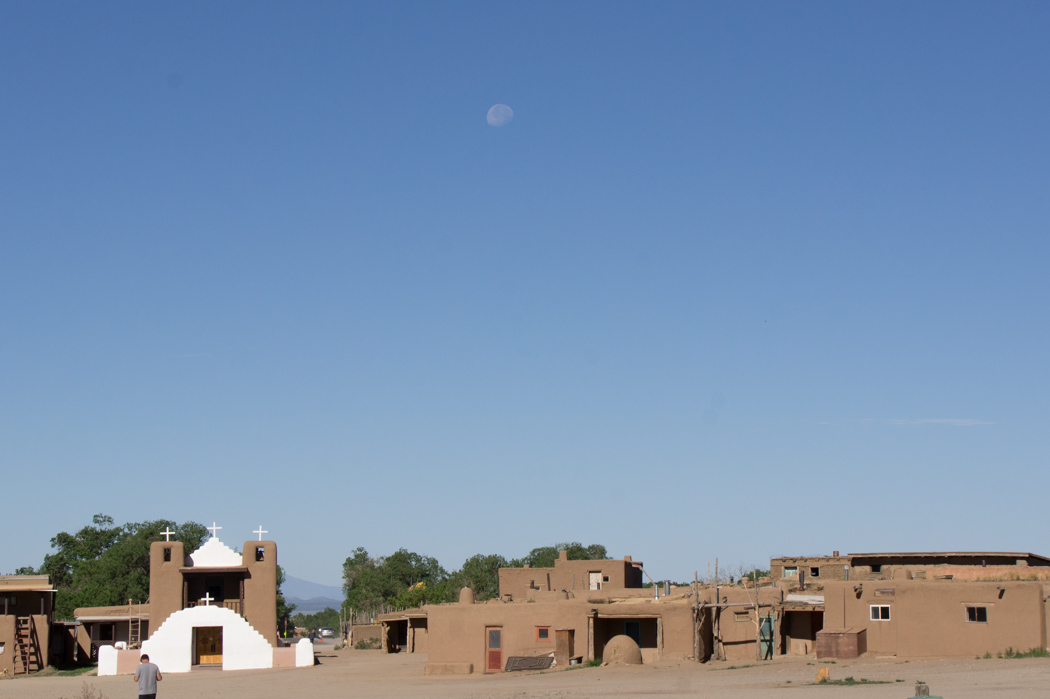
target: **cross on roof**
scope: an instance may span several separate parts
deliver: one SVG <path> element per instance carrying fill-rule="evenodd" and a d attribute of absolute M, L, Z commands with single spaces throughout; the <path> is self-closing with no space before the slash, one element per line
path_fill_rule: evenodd
<path fill-rule="evenodd" d="M 210 527 L 205 528 L 211 531 L 212 531 L 212 536 L 213 538 L 217 538 L 217 530 L 218 530 L 222 528 L 221 526 L 217 526 L 215 522 L 213 520 L 213 525 Z"/>
<path fill-rule="evenodd" d="M 263 530 L 260 523 L 259 528 L 251 533 L 255 533 L 259 535 L 259 541 L 262 541 L 262 535 L 266 533 L 270 533 L 266 530 Z"/>
<path fill-rule="evenodd" d="M 206 595 L 200 599 L 205 603 L 205 606 L 210 606 L 210 602 L 215 600 L 210 596 L 210 592 L 206 592 Z"/>
<path fill-rule="evenodd" d="M 176 532 L 170 531 L 168 527 L 167 526 L 165 532 L 161 532 L 165 537 L 166 542 L 170 541 L 170 536 L 176 534 Z"/>

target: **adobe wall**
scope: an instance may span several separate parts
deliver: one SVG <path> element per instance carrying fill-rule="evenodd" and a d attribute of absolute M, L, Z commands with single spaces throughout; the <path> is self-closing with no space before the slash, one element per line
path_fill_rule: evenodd
<path fill-rule="evenodd" d="M 0 675 L 5 669 L 8 676 L 12 675 L 14 670 L 14 659 L 16 651 L 15 638 L 15 621 L 16 617 L 13 615 L 0 615 L 0 642 L 5 644 L 4 654 L 0 654 Z"/>
<path fill-rule="evenodd" d="M 584 599 L 529 603 L 512 603 L 456 604 L 427 606 L 429 646 L 428 662 L 437 669 L 450 667 L 463 668 L 472 663 L 474 673 L 485 672 L 486 627 L 501 627 L 503 643 L 503 664 L 512 655 L 537 655 L 555 652 L 555 630 L 570 629 L 574 631 L 574 655 L 588 658 L 589 618 L 597 618 L 594 656 L 600 658 L 611 621 L 620 620 L 660 618 L 660 634 L 664 657 L 691 657 L 693 650 L 693 630 L 692 611 L 685 597 L 665 602 L 638 602 L 593 604 Z M 537 641 L 536 627 L 550 627 L 548 641 Z"/>
<path fill-rule="evenodd" d="M 849 557 L 823 556 L 819 557 L 782 557 L 771 559 L 770 564 L 770 579 L 779 580 L 784 579 L 797 580 L 796 574 L 785 579 L 784 567 L 795 567 L 800 571 L 805 573 L 807 583 L 811 582 L 815 584 L 825 580 L 844 580 L 846 575 L 845 570 L 850 563 Z M 817 568 L 820 575 L 814 577 L 810 569 Z"/>
<path fill-rule="evenodd" d="M 719 614 L 718 633 L 721 639 L 726 660 L 755 659 L 757 651 L 756 643 L 758 631 L 754 609 L 746 605 L 756 600 L 756 590 L 752 588 L 746 589 L 740 586 L 720 587 L 718 589 L 718 597 L 725 603 L 735 605 L 723 608 Z M 761 606 L 759 611 L 762 616 L 770 615 L 774 616 L 774 632 L 777 631 L 775 606 L 783 601 L 783 592 L 778 586 L 757 588 L 757 600 Z M 700 591 L 701 602 L 713 603 L 716 601 L 714 588 L 705 588 Z M 777 634 L 774 633 L 774 653 L 778 652 Z M 708 616 L 714 618 L 709 609 Z"/>
<path fill-rule="evenodd" d="M 956 581 L 1050 581 L 1050 567 L 1041 566 L 1037 567 L 1019 566 L 974 566 L 938 565 L 926 567 L 926 574 L 928 579 L 950 578 Z"/>
<path fill-rule="evenodd" d="M 277 561 L 276 544 L 272 541 L 246 541 L 242 550 L 243 564 L 249 569 L 245 581 L 245 597 L 243 614 L 246 620 L 273 646 L 277 646 L 277 612 L 276 607 L 277 581 Z M 257 560 L 256 551 L 262 549 L 262 560 Z"/>
<path fill-rule="evenodd" d="M 558 558 L 553 568 L 499 568 L 500 597 L 509 594 L 515 599 L 525 599 L 531 591 L 555 592 L 563 589 L 576 592 L 589 590 L 589 573 L 599 572 L 603 578 L 601 590 L 621 590 L 641 587 L 641 571 L 628 559 L 584 560 L 570 560 Z"/>
<path fill-rule="evenodd" d="M 12 675 L 15 669 L 15 660 L 17 649 L 15 636 L 16 628 L 16 615 L 12 613 L 7 615 L 0 614 L 0 642 L 5 644 L 5 651 L 0 657 L 0 670 L 7 670 L 8 676 Z M 32 616 L 35 627 L 38 655 L 41 668 L 46 667 L 50 664 L 50 626 L 47 614 L 20 614 L 24 616 Z M 39 612 L 39 593 L 17 592 L 21 604 L 21 598 L 32 596 L 36 603 L 36 608 Z M 26 608 L 30 607 L 32 603 L 26 603 Z M 11 606 L 12 611 L 16 608 Z"/>
<path fill-rule="evenodd" d="M 222 670 L 271 668 L 273 664 L 273 644 L 269 643 L 260 632 L 234 611 L 217 606 L 198 606 L 180 611 L 170 616 L 142 646 L 142 652 L 150 655 L 151 661 L 158 665 L 162 672 L 189 672 L 192 666 L 194 627 L 222 626 L 223 642 Z"/>
<path fill-rule="evenodd" d="M 150 578 L 149 617 L 153 631 L 157 628 L 173 613 L 182 609 L 183 595 L 183 576 L 179 569 L 185 566 L 185 548 L 183 542 L 173 541 L 158 541 L 152 543 L 150 549 Z M 169 560 L 165 560 L 164 551 L 169 550 Z"/>
<path fill-rule="evenodd" d="M 825 586 L 825 629 L 865 628 L 868 652 L 901 657 L 978 656 L 988 653 L 994 655 L 1010 647 L 1020 650 L 1046 647 L 1046 616 L 1044 586 L 1039 583 L 1013 582 L 970 582 L 894 580 L 890 581 L 855 581 L 831 583 Z M 985 607 L 987 622 L 967 622 L 966 610 L 968 606 Z M 889 606 L 890 620 L 871 620 L 870 605 Z"/>

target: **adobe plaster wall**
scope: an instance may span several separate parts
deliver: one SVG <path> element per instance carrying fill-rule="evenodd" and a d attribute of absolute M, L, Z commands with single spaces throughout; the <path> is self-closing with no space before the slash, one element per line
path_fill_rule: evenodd
<path fill-rule="evenodd" d="M 182 609 L 183 595 L 183 576 L 179 569 L 185 565 L 185 547 L 183 542 L 174 541 L 166 542 L 157 541 L 150 545 L 150 591 L 149 616 L 154 628 L 159 628 L 170 615 Z M 169 550 L 169 560 L 165 560 L 165 549 Z"/>
<path fill-rule="evenodd" d="M 9 676 L 14 673 L 17 648 L 15 641 L 16 623 L 16 614 L 4 615 L 0 613 L 0 643 L 4 643 L 4 652 L 0 656 L 0 670 L 6 669 Z M 50 626 L 47 614 L 33 614 L 23 613 L 22 616 L 32 616 L 34 625 L 40 664 L 44 668 L 50 664 Z M 25 605 L 25 609 L 35 608 L 39 612 L 39 600 L 35 598 L 37 603 Z M 15 593 L 21 596 L 28 596 L 35 593 Z M 45 610 L 49 609 L 45 602 Z"/>
<path fill-rule="evenodd" d="M 574 631 L 574 655 L 588 658 L 589 618 L 597 618 L 594 655 L 600 658 L 605 640 L 613 635 L 609 629 L 626 619 L 660 619 L 660 631 L 663 657 L 687 657 L 692 655 L 693 647 L 692 614 L 689 600 L 684 596 L 676 599 L 666 598 L 660 602 L 642 601 L 595 604 L 579 598 L 546 602 L 530 602 L 435 605 L 425 607 L 428 617 L 428 662 L 435 667 L 427 670 L 431 675 L 443 668 L 473 666 L 473 672 L 485 672 L 486 632 L 487 627 L 500 627 L 502 631 L 503 659 L 513 655 L 536 655 L 555 652 L 555 630 L 570 629 Z M 539 641 L 536 637 L 536 627 L 550 627 L 549 641 Z M 655 659 L 655 648 L 649 652 L 649 661 Z"/>
<path fill-rule="evenodd" d="M 156 663 L 162 672 L 189 672 L 193 663 L 194 644 L 193 629 L 197 627 L 223 627 L 223 670 L 269 668 L 273 666 L 273 645 L 241 616 L 229 609 L 211 606 L 199 606 L 181 610 L 169 616 L 142 646 L 142 652 L 149 654 L 152 662 Z"/>
<path fill-rule="evenodd" d="M 855 581 L 832 583 L 825 587 L 825 629 L 865 628 L 868 652 L 899 657 L 978 656 L 987 653 L 994 655 L 1010 647 L 1020 650 L 1046 647 L 1046 586 L 1037 582 L 970 582 L 893 580 L 889 581 Z M 987 622 L 969 622 L 966 616 L 966 606 L 984 607 L 987 611 Z M 890 620 L 871 620 L 870 605 L 890 606 Z"/>
<path fill-rule="evenodd" d="M 277 554 L 275 541 L 246 541 L 243 550 L 242 565 L 246 566 L 249 572 L 245 579 L 245 601 L 244 616 L 253 627 L 273 646 L 277 646 L 277 612 L 276 607 L 277 581 Z M 256 560 L 256 549 L 261 549 L 263 553 L 263 561 Z"/>
<path fill-rule="evenodd" d="M 499 568 L 500 596 L 510 594 L 516 599 L 525 599 L 531 591 L 556 592 L 563 589 L 577 592 L 589 590 L 589 573 L 596 572 L 610 579 L 601 583 L 601 590 L 622 590 L 641 586 L 641 571 L 628 559 L 584 560 L 570 560 L 559 558 L 551 568 Z"/>

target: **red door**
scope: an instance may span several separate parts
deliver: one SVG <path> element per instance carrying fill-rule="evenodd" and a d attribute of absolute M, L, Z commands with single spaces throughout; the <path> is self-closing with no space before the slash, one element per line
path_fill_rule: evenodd
<path fill-rule="evenodd" d="M 500 672 L 502 669 L 502 627 L 486 627 L 486 672 Z"/>

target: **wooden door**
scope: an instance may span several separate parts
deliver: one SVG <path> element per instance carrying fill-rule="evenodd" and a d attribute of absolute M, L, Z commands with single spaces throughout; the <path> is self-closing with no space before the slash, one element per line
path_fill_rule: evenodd
<path fill-rule="evenodd" d="M 589 572 L 589 590 L 600 590 L 602 581 L 602 572 Z"/>
<path fill-rule="evenodd" d="M 196 664 L 222 664 L 222 627 L 196 627 L 196 646 L 195 650 Z"/>
<path fill-rule="evenodd" d="M 502 671 L 502 627 L 486 627 L 486 672 L 498 672 Z"/>

